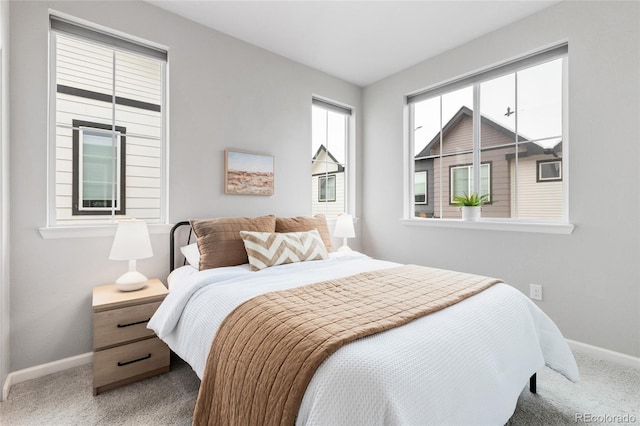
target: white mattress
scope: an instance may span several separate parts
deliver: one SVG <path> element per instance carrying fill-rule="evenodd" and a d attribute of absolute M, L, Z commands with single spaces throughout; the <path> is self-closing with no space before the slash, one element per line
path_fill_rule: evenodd
<path fill-rule="evenodd" d="M 398 328 L 357 340 L 339 349 L 318 368 L 306 391 L 297 419 L 297 424 L 367 425 L 382 424 L 503 424 L 512 416 L 519 395 L 531 375 L 546 365 L 576 382 L 579 377 L 575 361 L 558 328 L 542 311 L 520 292 L 506 284 L 497 284 L 475 296 Z M 397 266 L 393 263 L 375 260 L 358 253 L 332 253 L 330 260 L 287 264 L 252 273 L 246 265 L 214 269 L 187 275 L 179 284 L 174 281 L 172 290 L 151 320 L 148 326 L 202 377 L 208 353 L 218 327 L 227 314 L 243 302 L 265 292 L 289 288 L 366 271 Z"/>

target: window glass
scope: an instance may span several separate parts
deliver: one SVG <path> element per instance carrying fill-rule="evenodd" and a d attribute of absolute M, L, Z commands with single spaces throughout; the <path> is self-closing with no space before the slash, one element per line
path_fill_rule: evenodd
<path fill-rule="evenodd" d="M 517 161 L 512 161 L 512 175 L 516 173 L 515 169 L 517 164 L 517 178 L 519 182 L 519 188 L 513 209 L 520 218 L 561 218 L 563 214 L 563 184 L 559 178 L 548 179 L 548 183 L 544 185 L 536 185 L 536 165 L 556 161 L 561 164 L 563 156 L 562 129 L 563 59 L 557 59 L 517 72 L 518 108 L 517 120 L 519 133 L 524 140 L 521 144 L 525 155 L 520 155 Z"/>
<path fill-rule="evenodd" d="M 470 193 L 470 191 L 472 184 L 472 180 L 470 170 L 470 166 L 463 166 L 459 167 L 453 167 L 451 171 L 452 171 L 451 183 L 452 185 L 451 196 L 451 202 L 453 202 L 453 199 L 458 196 L 463 196 Z"/>
<path fill-rule="evenodd" d="M 415 204 L 427 204 L 427 171 L 421 172 L 415 172 L 414 186 L 415 186 L 414 190 Z"/>
<path fill-rule="evenodd" d="M 480 169 L 481 173 L 480 178 L 480 188 L 479 195 L 488 195 L 487 201 L 491 202 L 492 200 L 491 198 L 492 194 L 490 177 L 491 175 L 490 164 L 482 164 Z M 471 190 L 474 190 L 473 184 L 471 188 Z"/>
<path fill-rule="evenodd" d="M 66 225 L 110 223 L 125 216 L 146 220 L 151 223 L 166 221 L 163 197 L 165 185 L 164 162 L 166 146 L 164 140 L 166 119 L 164 110 L 165 76 L 166 62 L 158 58 L 114 48 L 106 44 L 58 31 L 51 31 L 52 66 L 51 71 L 52 94 L 55 98 L 55 108 L 51 111 L 55 149 L 54 170 L 52 177 L 52 209 L 49 222 L 53 225 Z"/>
<path fill-rule="evenodd" d="M 415 176 L 414 184 L 416 188 L 424 173 L 425 190 L 427 202 L 423 203 L 419 197 L 420 191 L 415 188 L 414 205 L 414 216 L 419 217 L 435 217 L 435 205 L 438 205 L 438 216 L 441 199 L 441 182 L 439 173 L 442 163 L 438 162 L 438 172 L 434 171 L 434 165 L 440 154 L 440 114 L 441 106 L 439 97 L 425 100 L 413 105 L 414 113 L 414 160 Z M 427 179 L 426 176 L 432 176 L 432 179 Z M 437 181 L 437 186 L 433 183 Z M 431 191 L 427 190 L 430 186 Z"/>
<path fill-rule="evenodd" d="M 79 191 L 80 191 L 81 209 L 99 209 L 110 208 L 113 204 L 120 212 L 119 192 L 111 187 L 115 185 L 120 186 L 117 172 L 120 155 L 120 144 L 117 142 L 120 138 L 120 133 L 116 131 L 116 142 L 109 132 L 101 132 L 94 130 L 83 129 L 80 133 L 81 137 L 81 166 L 82 174 Z"/>
<path fill-rule="evenodd" d="M 461 218 L 461 211 L 456 207 L 451 205 L 452 192 L 463 185 L 466 191 L 469 186 L 462 181 L 469 178 L 468 174 L 450 173 L 452 167 L 473 162 L 473 86 L 467 86 L 458 90 L 433 98 L 416 103 L 413 109 L 415 129 L 414 131 L 415 171 L 426 171 L 433 174 L 433 178 L 425 192 L 433 194 L 433 203 L 427 208 L 420 206 L 414 199 L 414 215 L 418 217 L 453 218 Z"/>
<path fill-rule="evenodd" d="M 562 179 L 561 165 L 561 161 L 553 160 L 549 161 L 538 161 L 538 181 L 553 181 Z"/>
<path fill-rule="evenodd" d="M 453 203 L 454 198 L 458 196 L 464 196 L 469 195 L 475 192 L 473 165 L 468 165 L 466 166 L 457 166 L 451 168 L 451 183 L 452 187 L 451 192 L 451 203 Z M 480 195 L 489 195 L 488 201 L 490 201 L 490 164 L 481 164 L 481 172 Z"/>
<path fill-rule="evenodd" d="M 346 176 L 347 168 L 348 127 L 350 116 L 347 112 L 330 109 L 330 106 L 312 104 L 312 214 L 323 214 L 331 218 L 347 211 L 347 180 Z"/>
<path fill-rule="evenodd" d="M 518 132 L 529 140 L 541 142 L 537 143 L 544 148 L 554 148 L 553 141 L 562 135 L 562 67 L 563 59 L 557 59 L 535 66 L 517 72 L 518 114 Z M 551 142 L 545 143 L 541 140 L 551 138 Z"/>
<path fill-rule="evenodd" d="M 507 73 L 483 72 L 486 78 L 468 77 L 474 82 L 466 86 L 463 82 L 451 84 L 452 90 L 441 88 L 433 89 L 437 94 L 431 98 L 424 94 L 412 95 L 409 99 L 411 118 L 413 126 L 414 170 L 413 182 L 415 189 L 423 182 L 416 172 L 433 173 L 433 179 L 426 184 L 426 193 L 434 193 L 430 212 L 420 205 L 422 199 L 415 196 L 412 202 L 415 217 L 461 218 L 459 209 L 451 204 L 453 196 L 469 193 L 488 194 L 490 203 L 482 209 L 483 217 L 518 219 L 541 218 L 564 218 L 564 193 L 562 180 L 563 142 L 562 126 L 563 120 L 564 63 L 567 57 L 555 52 L 563 51 L 561 46 L 538 63 L 530 59 L 520 68 L 510 63 Z M 473 111 L 476 104 L 480 110 Z M 543 186 L 538 182 L 549 182 Z"/>
<path fill-rule="evenodd" d="M 319 179 L 320 188 L 319 189 L 319 201 L 336 201 L 336 177 L 332 175 L 327 176 L 320 176 Z"/>

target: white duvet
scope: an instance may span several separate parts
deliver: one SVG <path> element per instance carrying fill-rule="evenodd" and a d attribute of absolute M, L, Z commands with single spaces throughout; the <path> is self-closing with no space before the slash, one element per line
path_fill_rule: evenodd
<path fill-rule="evenodd" d="M 302 425 L 373 425 L 377 424 L 412 425 L 432 424 L 437 425 L 503 425 L 512 415 L 519 395 L 531 375 L 546 365 L 576 382 L 579 377 L 577 367 L 567 344 L 555 324 L 523 294 L 506 284 L 498 284 L 457 304 L 394 329 L 357 340 L 339 349 L 318 368 L 305 393 L 296 423 Z M 330 260 L 298 263 L 268 268 L 258 272 L 250 272 L 248 265 L 208 270 L 184 275 L 182 281 L 172 283 L 172 290 L 149 323 L 149 327 L 202 377 L 208 353 L 217 329 L 227 314 L 243 302 L 260 294 L 368 271 L 398 266 L 394 263 L 375 260 L 358 253 L 332 253 Z"/>

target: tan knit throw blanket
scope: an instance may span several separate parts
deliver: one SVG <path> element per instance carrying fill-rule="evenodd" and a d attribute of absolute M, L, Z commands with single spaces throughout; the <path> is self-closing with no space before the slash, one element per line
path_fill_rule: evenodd
<path fill-rule="evenodd" d="M 306 389 L 317 367 L 330 355 L 343 345 L 356 339 L 403 325 L 417 318 L 452 305 L 501 281 L 491 278 L 412 265 L 395 268 L 363 273 L 343 278 L 257 296 L 236 308 L 223 322 L 212 344 L 201 385 L 194 415 L 194 425 L 293 425 Z"/>

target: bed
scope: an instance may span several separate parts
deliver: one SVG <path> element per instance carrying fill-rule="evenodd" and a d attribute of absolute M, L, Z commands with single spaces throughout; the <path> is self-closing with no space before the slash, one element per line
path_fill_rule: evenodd
<path fill-rule="evenodd" d="M 574 382 L 580 380 L 577 367 L 566 342 L 554 322 L 519 291 L 504 283 L 498 283 L 449 307 L 419 318 L 399 327 L 358 339 L 341 347 L 320 364 L 307 386 L 294 422 L 301 425 L 446 424 L 504 424 L 512 416 L 518 398 L 526 383 L 535 393 L 535 373 L 546 365 Z M 366 272 L 397 268 L 398 264 L 374 259 L 357 252 L 330 252 L 326 259 L 282 264 L 255 271 L 246 263 L 202 269 L 190 265 L 202 266 L 192 243 L 185 244 L 182 251 L 191 261 L 174 270 L 174 231 L 171 235 L 171 258 L 170 293 L 149 323 L 150 328 L 203 379 L 208 355 L 219 327 L 230 313 L 245 302 L 265 293 L 289 289 Z M 197 248 L 206 249 L 206 241 L 198 240 Z"/>

